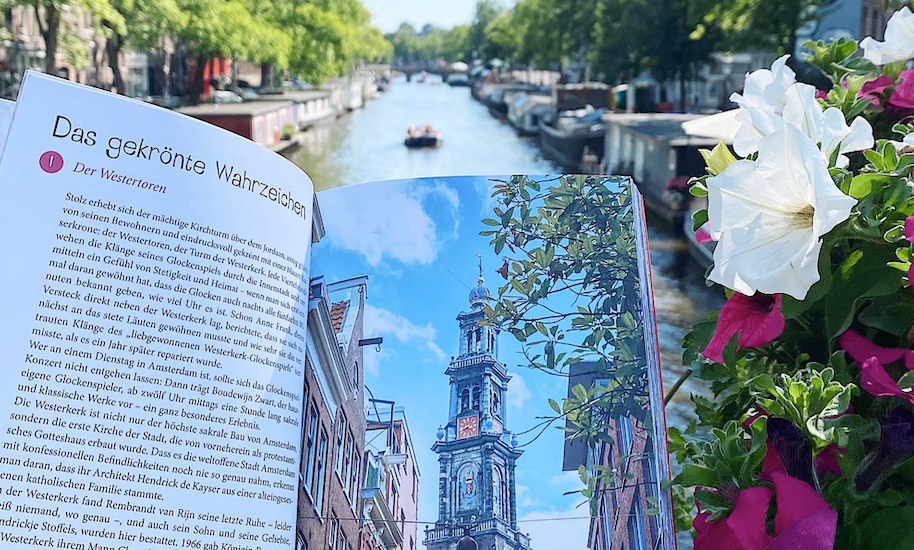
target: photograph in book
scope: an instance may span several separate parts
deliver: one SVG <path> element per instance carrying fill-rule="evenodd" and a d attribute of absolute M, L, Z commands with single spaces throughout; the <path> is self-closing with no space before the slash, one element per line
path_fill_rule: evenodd
<path fill-rule="evenodd" d="M 0 546 L 11 549 L 32 547 L 151 549 L 170 547 L 287 549 L 294 545 L 305 356 L 313 190 L 309 178 L 290 162 L 247 140 L 166 110 L 37 73 L 28 73 L 17 100 L 0 169 L 6 192 L 0 208 L 4 229 L 1 238 L 0 348 L 5 356 L 7 383 L 0 386 L 3 446 L 0 452 Z"/>
<path fill-rule="evenodd" d="M 325 542 L 335 549 L 366 539 L 369 548 L 452 549 L 466 533 L 482 548 L 517 549 L 601 548 L 603 540 L 633 548 L 675 548 L 668 493 L 660 489 L 659 480 L 669 477 L 655 328 L 641 199 L 626 178 L 586 176 L 465 176 L 386 181 L 328 189 L 317 193 L 322 236 L 312 247 L 312 298 L 320 296 L 328 318 L 326 339 L 338 341 L 344 351 L 337 361 L 312 361 L 305 382 L 306 407 L 298 526 L 301 543 Z M 352 455 L 365 455 L 360 516 L 353 504 Z M 352 391 L 338 396 L 333 380 L 354 380 Z M 354 356 L 347 351 L 359 344 L 363 352 Z"/>

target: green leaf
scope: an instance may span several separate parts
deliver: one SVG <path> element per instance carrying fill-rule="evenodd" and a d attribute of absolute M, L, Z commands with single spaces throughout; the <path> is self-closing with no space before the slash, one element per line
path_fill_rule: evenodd
<path fill-rule="evenodd" d="M 708 221 L 709 217 L 707 209 L 703 209 L 697 211 L 693 213 L 692 217 L 693 223 L 693 231 L 696 231 L 704 225 Z"/>
<path fill-rule="evenodd" d="M 881 174 L 874 174 L 864 173 L 856 176 L 852 179 L 851 184 L 847 192 L 853 198 L 861 199 L 870 194 L 875 187 L 880 185 L 888 180 L 888 176 Z"/>
<path fill-rule="evenodd" d="M 862 550 L 914 550 L 914 506 L 908 505 L 881 510 L 871 515 L 859 525 L 859 546 L 856 547 Z"/>

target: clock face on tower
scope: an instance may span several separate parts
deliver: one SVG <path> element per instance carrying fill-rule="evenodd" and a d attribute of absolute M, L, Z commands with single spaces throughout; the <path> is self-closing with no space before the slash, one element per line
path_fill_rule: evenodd
<path fill-rule="evenodd" d="M 478 435 L 479 426 L 478 415 L 472 415 L 459 418 L 457 421 L 457 439 L 463 439 Z"/>

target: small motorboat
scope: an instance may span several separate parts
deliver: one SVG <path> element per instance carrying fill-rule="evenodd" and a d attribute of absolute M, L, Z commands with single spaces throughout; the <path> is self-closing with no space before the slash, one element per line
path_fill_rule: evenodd
<path fill-rule="evenodd" d="M 411 148 L 435 148 L 440 146 L 443 142 L 441 134 L 430 125 L 415 127 L 411 126 L 408 128 L 407 135 L 404 142 L 405 146 Z"/>

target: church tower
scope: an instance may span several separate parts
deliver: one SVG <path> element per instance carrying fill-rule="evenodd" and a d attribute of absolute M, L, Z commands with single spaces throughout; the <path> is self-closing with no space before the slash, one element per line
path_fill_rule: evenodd
<path fill-rule="evenodd" d="M 517 440 L 507 428 L 506 392 L 510 378 L 505 365 L 498 360 L 498 330 L 494 327 L 479 324 L 484 318 L 483 306 L 492 298 L 483 281 L 481 259 L 478 285 L 469 292 L 469 312 L 460 312 L 457 318 L 459 333 L 458 355 L 452 359 L 445 373 L 449 378 L 450 392 L 448 421 L 438 432 L 438 440 L 431 449 L 439 455 L 439 511 L 435 529 L 427 529 L 424 543 L 428 550 L 454 550 L 467 527 L 482 550 L 530 550 L 528 537 L 517 531 L 515 479 L 515 462 L 523 452 L 517 449 Z"/>

